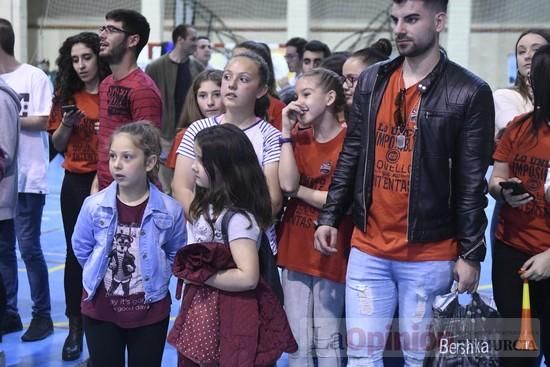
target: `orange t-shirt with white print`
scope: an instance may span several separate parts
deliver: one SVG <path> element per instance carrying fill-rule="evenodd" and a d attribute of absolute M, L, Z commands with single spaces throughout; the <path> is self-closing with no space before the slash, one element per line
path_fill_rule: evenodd
<path fill-rule="evenodd" d="M 320 210 L 297 198 L 291 198 L 285 211 L 278 236 L 279 240 L 277 260 L 279 265 L 293 271 L 327 279 L 337 282 L 344 282 L 350 246 L 350 239 L 353 228 L 352 216 L 346 216 L 342 221 L 339 227 L 337 242 L 337 253 L 330 256 L 323 255 L 314 248 L 314 239 L 315 225 Z M 294 136 L 294 153 L 298 170 L 300 174 L 300 184 L 304 186 L 315 190 L 328 191 L 340 151 L 341 151 L 346 132 L 344 127 L 337 136 L 328 142 L 321 143 L 315 140 L 311 129 L 299 130 Z"/>
<path fill-rule="evenodd" d="M 522 123 L 517 122 L 526 116 L 521 114 L 509 124 L 493 156 L 496 161 L 508 163 L 510 177 L 518 177 L 524 186 L 535 198 L 527 204 L 514 208 L 508 205 L 503 205 L 498 218 L 496 233 L 496 238 L 513 247 L 523 252 L 533 255 L 543 252 L 550 248 L 550 204 L 545 201 L 544 185 L 547 178 L 550 156 L 550 130 L 545 126 L 540 129 L 536 138 L 532 134 L 532 116 Z"/>
<path fill-rule="evenodd" d="M 79 91 L 74 94 L 75 105 L 86 115 L 77 123 L 73 126 L 72 131 L 67 144 L 63 166 L 68 171 L 74 173 L 88 173 L 95 172 L 97 168 L 97 152 L 98 138 L 93 125 L 99 120 L 99 95 L 89 93 L 85 91 Z M 51 134 L 60 126 L 63 114 L 60 103 L 56 103 L 52 108 L 48 121 L 47 131 Z"/>
<path fill-rule="evenodd" d="M 421 99 L 421 95 L 416 84 L 411 86 L 406 89 L 402 105 L 402 115 L 406 123 L 406 128 L 398 128 L 396 119 L 397 101 L 399 93 L 404 87 L 402 75 L 402 68 L 398 68 L 391 76 L 384 94 L 376 119 L 376 138 L 372 192 L 372 202 L 367 214 L 367 228 L 366 233 L 355 227 L 352 238 L 352 245 L 362 251 L 374 256 L 401 261 L 420 261 L 453 260 L 457 258 L 458 252 L 458 244 L 455 238 L 434 242 L 410 243 L 407 238 L 410 179 L 416 132 L 416 118 Z M 404 144 L 400 147 L 399 141 L 404 138 Z"/>

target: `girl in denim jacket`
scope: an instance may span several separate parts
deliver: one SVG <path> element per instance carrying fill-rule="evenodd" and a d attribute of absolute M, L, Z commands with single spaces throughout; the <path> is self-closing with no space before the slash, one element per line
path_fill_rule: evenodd
<path fill-rule="evenodd" d="M 160 366 L 165 343 L 170 311 L 171 300 L 168 290 L 172 263 L 177 250 L 187 242 L 183 209 L 176 201 L 159 191 L 152 182 L 156 179 L 161 148 L 158 130 L 146 122 L 136 122 L 120 127 L 111 137 L 109 155 L 109 170 L 115 180 L 110 186 L 86 199 L 78 218 L 72 240 L 74 252 L 83 269 L 83 294 L 81 306 L 84 319 L 84 328 L 92 366 L 125 366 L 125 353 L 127 349 L 129 367 L 144 366 Z"/>

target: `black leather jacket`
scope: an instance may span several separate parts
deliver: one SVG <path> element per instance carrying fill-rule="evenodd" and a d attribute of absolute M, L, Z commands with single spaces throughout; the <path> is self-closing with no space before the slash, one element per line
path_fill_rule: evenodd
<path fill-rule="evenodd" d="M 410 182 L 408 226 L 407 237 L 410 242 L 432 242 L 452 238 L 459 239 L 459 255 L 466 259 L 480 261 L 484 259 L 486 250 L 484 234 L 487 223 L 484 209 L 487 205 L 485 176 L 493 150 L 494 108 L 491 90 L 485 82 L 465 69 L 451 62 L 442 51 L 440 60 L 434 69 L 418 86 L 422 96 L 417 119 L 416 141 L 414 146 Z M 391 73 L 401 65 L 403 57 L 374 65 L 360 75 L 348 124 L 348 130 L 329 191 L 326 204 L 320 214 L 317 224 L 336 227 L 351 204 L 354 223 L 361 230 L 366 231 L 367 213 L 372 200 L 373 169 L 375 146 L 375 128 L 377 112 Z"/>

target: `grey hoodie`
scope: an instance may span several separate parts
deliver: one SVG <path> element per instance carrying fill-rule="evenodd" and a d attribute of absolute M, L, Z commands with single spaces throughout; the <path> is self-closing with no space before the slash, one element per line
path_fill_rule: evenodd
<path fill-rule="evenodd" d="M 1 152 L 0 157 L 1 162 L 0 165 L 3 171 L 3 175 L 0 175 L 0 221 L 14 218 L 15 214 L 17 198 L 17 184 L 18 180 L 17 171 L 17 156 L 20 124 L 19 120 L 20 102 L 19 96 L 0 78 L 0 148 Z"/>

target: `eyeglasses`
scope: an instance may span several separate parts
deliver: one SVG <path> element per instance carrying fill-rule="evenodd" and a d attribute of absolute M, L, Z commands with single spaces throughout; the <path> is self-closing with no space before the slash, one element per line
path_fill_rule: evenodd
<path fill-rule="evenodd" d="M 346 84 L 350 87 L 352 87 L 358 81 L 358 77 L 357 75 L 353 75 L 349 74 L 345 76 L 342 76 L 341 78 L 342 84 Z"/>
<path fill-rule="evenodd" d="M 405 127 L 404 108 L 404 103 L 405 99 L 406 89 L 402 88 L 397 95 L 395 101 L 396 110 L 395 111 L 394 118 L 396 122 L 398 127 L 402 128 Z"/>
<path fill-rule="evenodd" d="M 106 25 L 108 26 L 103 26 L 99 27 L 98 32 L 99 33 L 106 32 L 110 34 L 115 33 L 122 33 L 129 34 L 131 33 L 126 30 L 122 29 L 112 25 Z"/>

